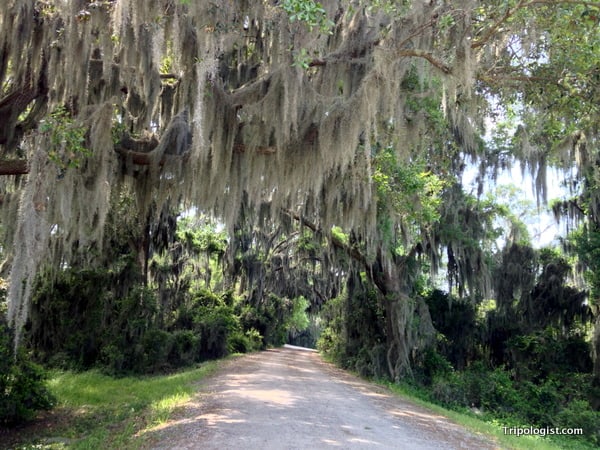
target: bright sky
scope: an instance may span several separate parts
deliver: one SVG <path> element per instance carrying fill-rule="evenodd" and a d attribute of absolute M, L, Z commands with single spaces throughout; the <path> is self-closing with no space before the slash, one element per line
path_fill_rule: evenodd
<path fill-rule="evenodd" d="M 523 174 L 520 165 L 517 161 L 510 170 L 501 171 L 496 182 L 487 182 L 484 188 L 484 195 L 495 190 L 496 186 L 513 185 L 521 191 L 523 198 L 532 206 L 526 211 L 527 217 L 523 220 L 528 226 L 533 246 L 539 248 L 551 244 L 557 236 L 564 236 L 565 230 L 563 224 L 557 224 L 547 205 L 542 203 L 538 206 L 534 190 L 532 177 L 527 173 Z M 548 201 L 565 196 L 565 193 L 560 182 L 561 178 L 558 171 L 549 169 L 547 190 L 548 196 Z M 463 184 L 467 192 L 476 195 L 477 191 L 477 184 L 475 179 L 477 175 L 477 167 L 466 169 L 463 179 Z M 500 203 L 509 204 L 510 198 L 496 198 Z"/>

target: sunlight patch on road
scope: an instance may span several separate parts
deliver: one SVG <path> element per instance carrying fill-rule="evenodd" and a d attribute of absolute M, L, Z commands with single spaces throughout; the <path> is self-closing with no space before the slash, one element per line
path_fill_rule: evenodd
<path fill-rule="evenodd" d="M 395 416 L 400 417 L 404 417 L 411 418 L 419 420 L 424 420 L 434 422 L 445 421 L 445 417 L 441 416 L 442 415 L 430 414 L 422 413 L 414 411 L 394 410 L 388 410 L 387 412 Z"/>
<path fill-rule="evenodd" d="M 165 422 L 159 424 L 142 430 L 135 434 L 135 437 L 138 438 L 146 434 L 163 430 L 170 428 L 174 428 L 199 422 L 204 422 L 206 426 L 214 426 L 218 424 L 224 423 L 228 424 L 243 423 L 247 420 L 239 419 L 233 419 L 229 416 L 225 415 L 207 413 L 203 415 Z"/>
<path fill-rule="evenodd" d="M 371 440 L 358 438 L 351 438 L 347 440 L 349 441 L 348 442 L 354 443 L 367 444 L 371 446 L 375 446 L 379 445 L 378 443 Z"/>
<path fill-rule="evenodd" d="M 363 396 L 378 398 L 387 399 L 392 398 L 388 395 L 384 394 L 366 390 L 367 389 L 361 389 L 361 394 L 365 395 Z"/>
<path fill-rule="evenodd" d="M 192 420 L 196 421 L 201 420 L 205 421 L 208 426 L 213 426 L 222 423 L 230 424 L 239 423 L 244 423 L 247 421 L 243 419 L 234 419 L 229 416 L 220 414 L 209 413 L 198 416 Z"/>
<path fill-rule="evenodd" d="M 234 389 L 225 391 L 224 394 L 229 395 L 233 395 L 254 400 L 261 401 L 267 403 L 271 403 L 282 406 L 292 406 L 296 401 L 297 397 L 293 396 L 289 391 L 283 390 L 269 390 L 247 389 Z"/>

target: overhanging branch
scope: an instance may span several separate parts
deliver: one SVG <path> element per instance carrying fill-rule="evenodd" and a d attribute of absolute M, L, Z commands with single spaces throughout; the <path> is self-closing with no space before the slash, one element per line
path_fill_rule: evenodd
<path fill-rule="evenodd" d="M 329 233 L 330 240 L 333 246 L 347 253 L 351 257 L 363 265 L 369 272 L 370 266 L 366 258 L 360 250 L 343 242 L 341 238 L 333 234 Z M 282 212 L 305 226 L 315 233 L 321 232 L 320 228 L 312 222 L 307 220 L 297 213 L 291 210 L 282 208 Z"/>
<path fill-rule="evenodd" d="M 448 65 L 434 56 L 433 53 L 417 49 L 405 49 L 394 52 L 396 57 L 411 57 L 422 58 L 426 60 L 432 65 L 446 74 L 450 74 L 452 72 L 452 68 Z M 337 57 L 334 59 L 325 58 L 321 59 L 314 59 L 308 63 L 308 67 L 315 67 L 324 66 L 336 62 L 349 62 L 356 61 L 360 62 L 364 61 L 364 58 L 352 58 L 344 59 Z"/>
<path fill-rule="evenodd" d="M 596 2 L 577 0 L 521 0 L 512 8 L 508 8 L 502 16 L 484 33 L 482 37 L 474 41 L 471 46 L 472 49 L 476 49 L 485 45 L 502 26 L 505 23 L 519 10 L 538 5 L 547 5 L 555 7 L 556 5 L 563 4 L 580 5 L 597 8 L 600 5 Z"/>
<path fill-rule="evenodd" d="M 12 159 L 10 160 L 0 160 L 0 176 L 15 175 L 21 175 L 29 173 L 29 168 L 28 161 L 24 159 Z"/>

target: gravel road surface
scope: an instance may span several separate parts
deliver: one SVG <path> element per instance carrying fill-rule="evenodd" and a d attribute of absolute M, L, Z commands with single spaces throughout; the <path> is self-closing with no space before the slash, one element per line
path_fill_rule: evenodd
<path fill-rule="evenodd" d="M 200 384 L 198 395 L 173 419 L 158 429 L 151 431 L 153 444 L 149 448 L 158 450 L 187 449 L 219 450 L 316 449 L 396 449 L 419 450 L 442 449 L 496 449 L 500 447 L 480 436 L 476 436 L 442 416 L 404 401 L 390 394 L 383 388 L 369 384 L 322 361 L 317 353 L 290 347 L 285 347 L 240 357 L 227 361 L 219 372 Z"/>

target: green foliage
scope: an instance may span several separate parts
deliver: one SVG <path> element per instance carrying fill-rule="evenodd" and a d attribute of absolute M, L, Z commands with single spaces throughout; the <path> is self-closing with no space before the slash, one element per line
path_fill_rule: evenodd
<path fill-rule="evenodd" d="M 384 312 L 379 302 L 379 298 L 376 290 L 361 280 L 360 274 L 354 274 L 349 279 L 344 293 L 338 297 L 329 301 L 322 312 L 327 324 L 321 334 L 316 347 L 330 360 L 354 371 L 364 376 L 375 377 L 384 377 L 388 372 L 386 357 L 386 344 Z"/>
<path fill-rule="evenodd" d="M 243 328 L 231 292 L 218 294 L 206 289 L 193 290 L 186 301 L 179 305 L 170 304 L 175 310 L 163 311 L 156 293 L 151 288 L 136 285 L 122 296 L 111 290 L 123 274 L 102 270 L 80 270 L 70 269 L 41 280 L 35 293 L 35 302 L 32 309 L 29 343 L 38 359 L 56 367 L 80 370 L 98 367 L 111 374 L 144 373 L 162 372 L 192 364 L 207 359 L 222 357 L 233 351 L 237 352 L 254 351 L 262 346 L 261 334 L 250 326 Z M 279 333 L 285 336 L 286 319 L 282 319 Z M 292 309 L 281 317 L 291 317 Z M 267 317 L 264 321 L 267 327 L 272 326 Z M 298 311 L 297 321 L 302 318 Z"/>
<path fill-rule="evenodd" d="M 474 303 L 466 299 L 457 299 L 439 290 L 432 290 L 425 299 L 428 306 L 434 327 L 442 335 L 438 340 L 438 347 L 443 355 L 447 358 L 453 367 L 460 370 L 466 367 L 476 356 L 478 335 L 476 312 Z"/>
<path fill-rule="evenodd" d="M 439 334 L 436 348 L 428 350 L 418 362 L 415 381 L 427 387 L 428 399 L 456 409 L 474 407 L 487 416 L 503 423 L 519 425 L 528 424 L 539 427 L 562 427 L 583 426 L 586 442 L 595 444 L 599 441 L 596 433 L 598 413 L 589 404 L 597 404 L 597 389 L 593 385 L 591 350 L 587 331 L 590 318 L 580 307 L 584 298 L 581 293 L 567 285 L 567 275 L 570 270 L 569 260 L 553 249 L 543 249 L 537 252 L 527 246 L 512 245 L 505 252 L 497 276 L 498 307 L 480 306 L 438 291 L 431 291 L 426 298 L 434 325 Z"/>
<path fill-rule="evenodd" d="M 286 325 L 289 331 L 296 333 L 304 331 L 308 327 L 309 323 L 309 319 L 306 312 L 309 307 L 309 302 L 302 296 L 292 300 L 292 310 L 289 318 Z"/>
<path fill-rule="evenodd" d="M 348 245 L 349 243 L 349 238 L 347 233 L 345 233 L 343 229 L 337 226 L 333 226 L 331 229 L 331 233 L 333 237 L 343 244 Z"/>
<path fill-rule="evenodd" d="M 584 335 L 576 334 L 565 337 L 553 327 L 527 334 L 519 335 L 508 340 L 507 346 L 511 356 L 511 362 L 519 378 L 534 379 L 544 379 L 553 373 L 562 372 L 591 372 L 592 366 L 592 360 L 590 354 L 590 344 Z"/>
<path fill-rule="evenodd" d="M 540 384 L 515 380 L 505 368 L 488 369 L 482 363 L 477 363 L 467 370 L 458 372 L 443 370 L 434 376 L 425 396 L 429 400 L 457 410 L 467 407 L 475 408 L 487 417 L 494 417 L 504 425 L 511 424 L 530 424 L 537 427 L 583 428 L 585 441 L 598 443 L 598 423 L 600 412 L 593 410 L 586 398 L 586 390 L 590 388 L 591 376 L 573 376 L 553 377 Z"/>
<path fill-rule="evenodd" d="M 573 244 L 574 249 L 585 269 L 584 275 L 590 286 L 591 290 L 590 301 L 597 306 L 600 298 L 600 231 L 599 227 L 592 223 L 581 227 L 570 234 L 569 241 Z"/>
<path fill-rule="evenodd" d="M 301 48 L 298 52 L 295 53 L 294 57 L 294 61 L 292 65 L 293 67 L 297 67 L 306 70 L 310 68 L 310 62 L 314 59 L 305 48 Z"/>
<path fill-rule="evenodd" d="M 182 367 L 189 366 L 196 362 L 199 358 L 200 338 L 197 334 L 190 330 L 177 330 L 172 333 L 172 344 L 167 359 L 169 363 L 172 367 Z"/>
<path fill-rule="evenodd" d="M 322 315 L 326 322 L 327 326 L 323 329 L 317 342 L 317 348 L 322 355 L 327 359 L 341 366 L 345 358 L 344 350 L 345 350 L 344 328 L 343 309 L 346 293 L 334 298 L 329 300 L 322 311 Z"/>
<path fill-rule="evenodd" d="M 209 222 L 200 225 L 194 223 L 189 219 L 183 219 L 178 221 L 177 232 L 177 237 L 180 241 L 184 242 L 191 251 L 198 254 L 203 253 L 210 254 L 223 255 L 227 246 L 227 236 L 225 230 L 218 231 L 215 225 Z"/>
<path fill-rule="evenodd" d="M 310 0 L 284 0 L 281 5 L 281 8 L 288 14 L 290 22 L 294 22 L 296 21 L 304 23 L 311 32 L 316 28 L 323 33 L 331 33 L 331 29 L 335 24 L 331 20 L 327 18 L 327 14 L 321 3 Z"/>
<path fill-rule="evenodd" d="M 370 0 L 366 2 L 368 10 L 373 11 L 381 10 L 390 15 L 398 15 L 405 12 L 410 5 L 410 0 Z"/>
<path fill-rule="evenodd" d="M 206 358 L 219 358 L 225 356 L 228 352 L 228 343 L 231 336 L 240 331 L 240 325 L 238 317 L 234 314 L 234 310 L 232 306 L 225 304 L 222 299 L 206 291 L 196 293 L 194 300 L 193 318 L 194 328 L 200 335 L 201 355 Z"/>
<path fill-rule="evenodd" d="M 597 445 L 600 445 L 600 411 L 594 411 L 586 400 L 574 400 L 567 407 L 563 409 L 556 415 L 555 422 L 558 426 L 566 428 L 581 428 L 588 437 L 590 441 Z"/>
<path fill-rule="evenodd" d="M 429 385 L 430 384 L 435 385 L 434 380 L 444 378 L 450 376 L 454 369 L 451 363 L 434 348 L 429 347 L 425 352 L 420 363 L 416 368 L 421 373 L 420 380 L 425 384 Z"/>
<path fill-rule="evenodd" d="M 252 305 L 247 303 L 239 305 L 240 312 L 239 314 L 243 329 L 248 330 L 254 329 L 262 336 L 263 342 L 263 348 L 269 346 L 280 346 L 287 342 L 289 331 L 296 325 L 303 326 L 304 323 L 303 312 L 304 303 L 300 302 L 296 302 L 287 298 L 278 296 L 273 293 L 269 293 L 264 300 L 257 305 Z M 295 304 L 297 309 L 295 319 L 294 314 Z"/>
<path fill-rule="evenodd" d="M 373 172 L 372 179 L 376 189 L 378 206 L 378 219 L 383 220 L 391 216 L 395 216 L 398 222 L 411 226 L 425 227 L 429 224 L 436 221 L 440 218 L 439 208 L 441 201 L 440 195 L 445 183 L 438 177 L 427 169 L 427 164 L 420 162 L 407 163 L 398 160 L 395 149 L 389 146 L 378 151 L 372 160 Z"/>
<path fill-rule="evenodd" d="M 39 130 L 40 132 L 49 136 L 50 142 L 50 146 L 48 150 L 48 155 L 51 161 L 61 170 L 65 170 L 68 168 L 78 168 L 86 157 L 91 156 L 91 151 L 85 147 L 85 137 L 87 132 L 86 128 L 78 125 L 74 122 L 70 113 L 65 107 L 57 107 L 49 116 L 40 123 Z"/>
<path fill-rule="evenodd" d="M 13 425 L 33 418 L 37 411 L 51 409 L 55 403 L 55 398 L 48 390 L 46 384 L 47 373 L 41 367 L 32 362 L 22 348 L 15 357 L 13 349 L 11 332 L 6 323 L 3 314 L 0 314 L 0 425 Z"/>
<path fill-rule="evenodd" d="M 250 329 L 243 333 L 239 331 L 234 332 L 228 339 L 228 353 L 246 353 L 261 350 L 263 345 L 262 341 L 262 337 L 258 331 L 254 329 Z"/>

